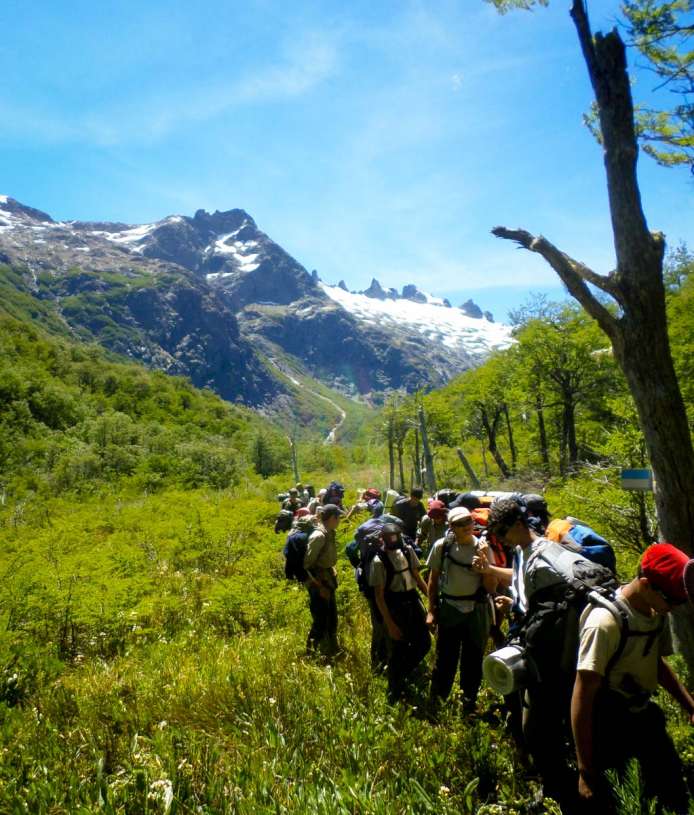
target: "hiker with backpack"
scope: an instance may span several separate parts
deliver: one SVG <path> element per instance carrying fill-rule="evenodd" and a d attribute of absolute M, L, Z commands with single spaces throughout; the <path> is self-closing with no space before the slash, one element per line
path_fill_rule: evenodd
<path fill-rule="evenodd" d="M 395 524 L 402 531 L 401 521 L 396 516 L 382 514 L 371 518 L 359 526 L 355 532 L 354 540 L 347 544 L 345 552 L 350 562 L 355 568 L 355 577 L 360 591 L 368 601 L 372 629 L 371 636 L 370 654 L 372 671 L 378 673 L 385 669 L 387 662 L 387 653 L 386 632 L 382 616 L 376 604 L 374 590 L 369 584 L 369 576 L 371 561 L 382 545 L 381 530 L 385 524 Z"/>
<path fill-rule="evenodd" d="M 501 542 L 514 548 L 512 569 L 494 566 L 483 556 L 476 559 L 475 565 L 482 573 L 495 575 L 502 585 L 511 585 L 514 615 L 510 643 L 522 657 L 522 666 L 515 664 L 523 678 L 522 687 L 509 691 L 510 698 L 517 692 L 522 694 L 522 745 L 527 749 L 542 780 L 544 793 L 558 801 L 566 813 L 575 812 L 578 805 L 577 784 L 567 747 L 571 742 L 570 707 L 578 649 L 578 621 L 591 592 L 608 595 L 617 588 L 617 580 L 608 569 L 561 545 L 541 537 L 533 528 L 532 516 L 520 497 L 497 499 L 491 506 L 487 529 Z M 510 648 L 488 656 L 485 666 Z"/>
<path fill-rule="evenodd" d="M 423 492 L 422 488 L 418 487 L 412 487 L 409 497 L 405 497 L 401 498 L 395 502 L 392 508 L 392 514 L 396 516 L 402 520 L 404 527 L 404 532 L 410 540 L 415 540 L 419 524 L 421 520 L 426 513 L 426 510 L 422 502 Z"/>
<path fill-rule="evenodd" d="M 316 516 L 320 507 L 322 506 L 324 498 L 327 492 L 325 488 L 319 490 L 317 495 L 312 498 L 309 502 L 307 506 L 309 512 L 312 516 Z"/>
<path fill-rule="evenodd" d="M 301 499 L 300 499 L 298 490 L 295 488 L 288 489 L 288 497 L 282 505 L 282 509 L 286 511 L 290 511 L 294 513 L 305 505 Z"/>
<path fill-rule="evenodd" d="M 618 589 L 610 604 L 588 606 L 581 617 L 580 642 L 576 679 L 573 690 L 571 716 L 579 773 L 578 791 L 582 801 L 590 803 L 590 811 L 602 814 L 614 811 L 615 803 L 603 773 L 610 767 L 622 772 L 631 758 L 638 760 L 646 796 L 658 798 L 658 806 L 679 815 L 689 812 L 689 798 L 681 761 L 667 732 L 664 714 L 651 698 L 658 686 L 662 687 L 684 711 L 690 724 L 694 724 L 694 700 L 676 676 L 664 658 L 673 652 L 667 616 L 674 607 L 692 600 L 684 578 L 686 569 L 691 575 L 694 564 L 682 551 L 667 543 L 658 543 L 648 547 L 642 556 L 637 577 Z"/>
<path fill-rule="evenodd" d="M 458 667 L 464 710 L 471 712 L 475 709 L 477 697 L 482 678 L 482 662 L 491 622 L 491 612 L 488 597 L 496 591 L 497 578 L 490 574 L 481 574 L 473 568 L 473 561 L 481 551 L 481 544 L 473 534 L 473 520 L 469 510 L 459 506 L 448 513 L 449 531 L 433 545 L 427 563 L 430 569 L 428 588 L 428 605 L 427 624 L 437 631 L 435 664 L 432 675 L 431 691 L 432 701 L 445 700 L 450 694 Z"/>
<path fill-rule="evenodd" d="M 329 504 L 337 506 L 341 511 L 343 508 L 343 500 L 345 491 L 344 487 L 340 482 L 332 481 L 326 489 L 323 498 L 323 504 Z"/>
<path fill-rule="evenodd" d="M 315 529 L 315 521 L 306 508 L 302 508 L 297 511 L 283 549 L 283 554 L 285 558 L 285 577 L 289 580 L 295 580 L 301 583 L 306 582 L 307 574 L 303 564 L 309 537 Z"/>
<path fill-rule="evenodd" d="M 349 520 L 354 513 L 368 511 L 371 513 L 372 517 L 376 517 L 383 513 L 383 504 L 381 500 L 381 492 L 375 488 L 368 488 L 360 493 L 359 499 L 350 509 L 345 517 L 345 521 Z"/>
<path fill-rule="evenodd" d="M 307 654 L 313 654 L 319 651 L 328 658 L 336 656 L 339 651 L 337 639 L 337 609 L 335 595 L 337 584 L 336 564 L 337 560 L 336 539 L 336 531 L 343 513 L 335 504 L 324 504 L 316 528 L 308 539 L 303 565 L 306 572 L 305 584 L 308 591 L 312 624 L 307 641 Z"/>
<path fill-rule="evenodd" d="M 424 554 L 428 554 L 435 542 L 440 539 L 445 535 L 447 528 L 447 521 L 448 511 L 443 501 L 439 500 L 431 500 L 426 514 L 422 517 L 417 531 L 416 540 L 417 544 Z"/>
<path fill-rule="evenodd" d="M 419 561 L 412 547 L 403 542 L 401 529 L 398 525 L 388 523 L 382 527 L 379 546 L 374 552 L 369 566 L 368 583 L 374 594 L 375 603 L 386 632 L 388 693 L 388 700 L 392 703 L 404 697 L 414 675 L 430 649 L 431 641 L 423 605 L 418 593 L 426 594 L 427 587 L 419 572 Z"/>

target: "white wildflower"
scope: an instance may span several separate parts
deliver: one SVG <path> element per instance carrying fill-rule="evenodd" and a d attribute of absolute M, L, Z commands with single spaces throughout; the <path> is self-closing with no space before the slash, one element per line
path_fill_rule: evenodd
<path fill-rule="evenodd" d="M 151 783 L 148 798 L 151 800 L 157 800 L 162 802 L 164 806 L 164 815 L 167 815 L 170 810 L 174 797 L 172 784 L 169 779 L 161 779 Z"/>

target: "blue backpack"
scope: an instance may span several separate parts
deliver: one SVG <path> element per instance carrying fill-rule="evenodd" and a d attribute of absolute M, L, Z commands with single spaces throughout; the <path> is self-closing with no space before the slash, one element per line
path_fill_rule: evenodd
<path fill-rule="evenodd" d="M 568 517 L 564 520 L 560 519 L 551 522 L 546 531 L 546 537 L 581 555 L 592 562 L 608 568 L 612 573 L 616 573 L 616 557 L 613 549 L 609 542 L 600 535 L 592 528 L 575 518 Z"/>

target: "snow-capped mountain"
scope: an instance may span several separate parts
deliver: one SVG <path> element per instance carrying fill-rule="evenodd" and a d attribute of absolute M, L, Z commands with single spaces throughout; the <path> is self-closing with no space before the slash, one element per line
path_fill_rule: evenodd
<path fill-rule="evenodd" d="M 339 286 L 331 286 L 321 283 L 322 290 L 332 299 L 361 322 L 396 332 L 404 327 L 419 333 L 424 342 L 446 347 L 454 353 L 483 358 L 496 349 L 508 347 L 510 335 L 508 326 L 471 317 L 461 310 L 451 307 L 441 299 L 421 292 L 422 300 L 410 298 L 406 296 L 377 299 L 362 293 L 352 293 Z"/>
<path fill-rule="evenodd" d="M 365 292 L 351 293 L 344 282 L 330 287 L 306 269 L 259 229 L 250 215 L 241 209 L 210 213 L 199 209 L 194 216 L 173 215 L 146 225 L 79 221 L 57 222 L 44 212 L 28 207 L 7 196 L 0 196 L 0 261 L 17 270 L 34 297 L 50 301 L 72 332 L 169 372 L 187 374 L 198 385 L 209 385 L 227 398 L 264 405 L 292 387 L 292 377 L 277 377 L 277 360 L 282 358 L 284 368 L 306 373 L 350 395 L 366 395 L 394 388 L 414 389 L 439 385 L 511 341 L 508 327 L 494 323 L 469 301 L 459 309 L 408 284 L 400 292 L 382 287 L 375 279 Z"/>

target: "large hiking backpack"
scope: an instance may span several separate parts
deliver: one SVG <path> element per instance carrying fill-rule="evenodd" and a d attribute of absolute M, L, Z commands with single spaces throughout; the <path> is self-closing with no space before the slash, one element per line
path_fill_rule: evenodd
<path fill-rule="evenodd" d="M 369 575 L 373 559 L 378 555 L 382 555 L 381 560 L 386 572 L 385 590 L 387 593 L 395 575 L 407 571 L 412 571 L 412 554 L 414 550 L 408 544 L 404 544 L 400 547 L 404 553 L 408 563 L 407 567 L 399 572 L 396 571 L 382 544 L 379 531 L 368 536 L 365 542 L 366 548 L 356 572 L 357 586 L 367 599 L 375 599 L 375 589 L 369 585 Z"/>
<path fill-rule="evenodd" d="M 285 557 L 285 577 L 289 580 L 305 581 L 307 577 L 307 573 L 303 566 L 304 558 L 306 553 L 309 536 L 308 532 L 297 530 L 288 536 L 283 552 Z"/>
<path fill-rule="evenodd" d="M 596 602 L 599 596 L 613 602 L 618 583 L 613 573 L 607 568 L 555 542 L 545 540 L 527 559 L 525 573 L 528 608 L 519 631 L 520 639 L 536 668 L 540 681 L 571 681 L 575 671 L 578 649 L 580 616 L 588 602 Z"/>
<path fill-rule="evenodd" d="M 343 485 L 336 481 L 332 481 L 327 488 L 326 493 L 323 499 L 323 505 L 334 504 L 341 507 L 345 490 Z"/>
<path fill-rule="evenodd" d="M 547 528 L 545 535 L 548 539 L 556 542 L 592 561 L 616 572 L 616 555 L 610 543 L 587 525 L 574 518 L 569 517 L 565 519 L 554 519 Z"/>
<path fill-rule="evenodd" d="M 279 513 L 275 521 L 274 532 L 277 533 L 290 530 L 292 526 L 294 515 L 292 511 L 283 509 Z"/>

